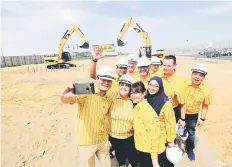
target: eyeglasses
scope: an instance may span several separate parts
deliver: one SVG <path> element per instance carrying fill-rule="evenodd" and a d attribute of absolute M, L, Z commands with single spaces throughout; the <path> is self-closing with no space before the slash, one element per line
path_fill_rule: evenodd
<path fill-rule="evenodd" d="M 161 87 L 159 85 L 155 85 L 149 84 L 150 87 L 151 85 L 151 87 L 159 89 Z"/>

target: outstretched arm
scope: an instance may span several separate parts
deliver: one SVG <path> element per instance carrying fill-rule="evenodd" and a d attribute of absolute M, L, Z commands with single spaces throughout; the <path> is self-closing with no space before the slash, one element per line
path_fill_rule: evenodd
<path fill-rule="evenodd" d="M 90 78 L 95 79 L 96 79 L 96 75 L 97 65 L 98 60 L 104 57 L 102 54 L 101 56 L 101 54 L 103 50 L 102 46 L 96 46 L 94 49 L 94 53 L 92 55 L 92 64 L 90 68 Z"/>

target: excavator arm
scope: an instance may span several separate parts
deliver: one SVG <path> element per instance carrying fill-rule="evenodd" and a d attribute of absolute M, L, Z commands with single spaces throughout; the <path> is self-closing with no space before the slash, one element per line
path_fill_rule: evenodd
<path fill-rule="evenodd" d="M 66 43 L 70 37 L 75 31 L 79 37 L 84 41 L 84 44 L 80 46 L 80 48 L 87 49 L 89 48 L 89 42 L 86 40 L 85 39 L 84 35 L 80 28 L 74 24 L 71 24 L 70 28 L 67 30 L 61 39 L 58 46 L 58 56 L 60 60 L 64 58 L 62 58 L 63 49 Z"/>
<path fill-rule="evenodd" d="M 144 40 L 145 44 L 146 56 L 149 58 L 151 58 L 151 48 L 150 39 L 147 33 L 147 32 L 144 31 L 138 23 L 133 23 L 132 19 L 133 18 L 129 17 L 124 24 L 120 32 L 120 34 L 118 38 L 117 39 L 117 44 L 119 47 L 127 45 L 122 41 L 122 39 L 127 31 L 129 27 L 130 27 L 136 31 L 140 37 Z"/>

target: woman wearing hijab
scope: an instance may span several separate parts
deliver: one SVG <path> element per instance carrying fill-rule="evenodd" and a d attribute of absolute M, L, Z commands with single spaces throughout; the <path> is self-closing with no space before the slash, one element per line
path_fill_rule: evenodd
<path fill-rule="evenodd" d="M 176 137 L 176 130 L 175 132 L 176 123 L 174 111 L 171 103 L 168 98 L 168 96 L 164 93 L 164 89 L 162 80 L 160 77 L 154 76 L 149 80 L 148 85 L 148 90 L 146 95 L 145 96 L 148 102 L 152 107 L 157 114 L 158 115 L 161 127 L 161 140 L 159 149 L 158 162 L 160 166 L 161 167 L 175 167 L 173 166 L 175 165 L 168 161 L 168 160 L 166 156 L 165 146 L 170 147 L 171 147 L 175 146 L 174 141 Z"/>

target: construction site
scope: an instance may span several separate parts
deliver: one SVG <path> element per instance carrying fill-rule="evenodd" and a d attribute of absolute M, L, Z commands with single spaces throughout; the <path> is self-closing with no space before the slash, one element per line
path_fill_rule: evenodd
<path fill-rule="evenodd" d="M 207 46 L 203 48 L 189 48 L 174 50 L 161 49 L 153 46 L 149 34 L 143 27 L 132 19 L 132 17 L 128 17 L 122 26 L 118 34 L 115 38 L 115 44 L 109 42 L 98 44 L 92 43 L 90 38 L 88 40 L 83 29 L 77 24 L 71 24 L 67 26 L 67 29 L 55 45 L 56 53 L 52 54 L 16 56 L 5 56 L 2 52 L 1 61 L 1 167 L 76 167 L 78 163 L 78 153 L 75 133 L 78 108 L 78 104 L 68 105 L 61 102 L 60 97 L 61 93 L 66 86 L 71 83 L 78 83 L 93 82 L 90 76 L 90 69 L 93 62 L 92 57 L 98 47 L 102 48 L 101 54 L 104 57 L 98 61 L 97 68 L 105 66 L 110 66 L 116 75 L 117 70 L 116 63 L 119 59 L 128 57 L 131 52 L 124 52 L 118 51 L 118 48 L 128 47 L 124 39 L 129 28 L 144 44 L 136 48 L 133 53 L 139 58 L 145 57 L 150 60 L 154 57 L 158 57 L 162 63 L 167 55 L 175 55 L 177 62 L 176 73 L 186 79 L 190 79 L 192 74 L 191 70 L 195 64 L 202 63 L 206 64 L 208 68 L 208 73 L 204 83 L 209 87 L 212 92 L 212 103 L 209 107 L 206 120 L 203 126 L 196 127 L 196 146 L 195 150 L 196 158 L 195 162 L 189 161 L 188 156 L 184 153 L 180 162 L 174 167 L 232 167 L 232 104 L 230 101 L 232 98 L 232 60 L 231 43 L 226 47 L 217 47 Z M 74 33 L 83 42 L 76 44 L 77 48 L 83 50 L 80 52 L 70 52 L 65 49 L 70 38 Z M 120 167 L 115 156 L 111 160 L 111 167 Z M 96 167 L 101 166 L 96 156 Z M 160 71 L 163 68 L 161 64 Z"/>
<path fill-rule="evenodd" d="M 77 105 L 72 106 L 61 104 L 59 97 L 60 93 L 66 84 L 74 81 L 83 82 L 89 80 L 88 74 L 91 60 L 73 61 L 73 63 L 87 65 L 77 69 L 46 70 L 46 66 L 42 64 L 26 66 L 3 68 L 1 76 L 2 89 L 1 93 L 2 99 L 2 122 L 1 127 L 2 131 L 1 150 L 2 161 L 1 165 L 4 167 L 17 166 L 34 166 L 38 167 L 49 166 L 75 166 L 76 160 L 75 140 L 73 131 L 74 131 L 76 112 Z M 211 75 L 208 76 L 207 83 L 213 91 L 214 99 L 208 115 L 207 121 L 203 127 L 197 129 L 200 140 L 197 149 L 198 160 L 194 163 L 188 162 L 186 156 L 179 166 L 195 166 L 202 167 L 209 166 L 214 167 L 222 166 L 227 167 L 231 166 L 232 148 L 231 122 L 232 118 L 231 112 L 232 108 L 230 101 L 230 97 L 232 94 L 231 86 L 232 80 L 232 62 L 207 62 Z M 185 77 L 189 77 L 191 68 L 195 63 L 204 60 L 196 60 L 182 56 L 178 56 L 178 72 Z M 99 62 L 99 66 L 108 65 L 115 67 L 115 62 L 122 56 L 105 58 Z M 76 81 L 72 78 L 76 75 Z"/>

